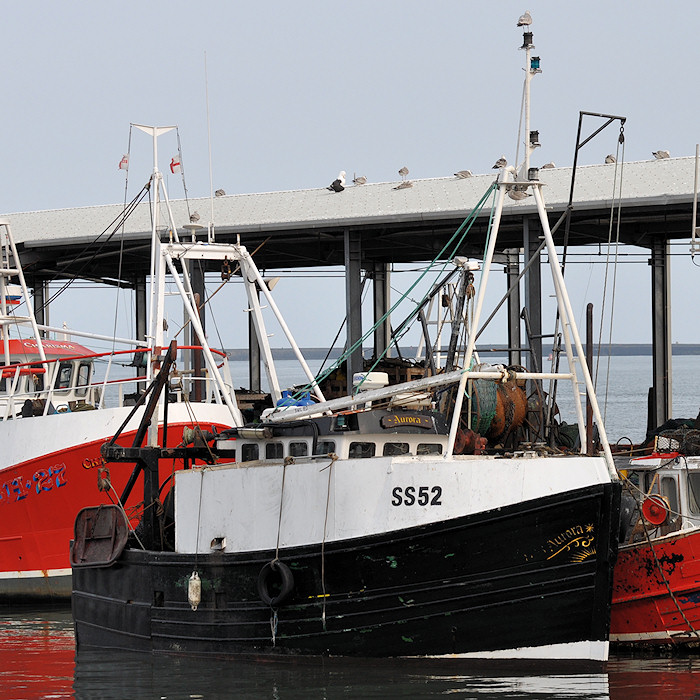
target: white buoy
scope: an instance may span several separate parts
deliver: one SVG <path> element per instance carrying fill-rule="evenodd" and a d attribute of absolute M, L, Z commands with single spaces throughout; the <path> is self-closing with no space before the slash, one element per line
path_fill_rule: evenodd
<path fill-rule="evenodd" d="M 196 611 L 201 601 L 201 580 L 197 572 L 198 571 L 193 571 L 188 583 L 188 599 L 193 611 Z"/>

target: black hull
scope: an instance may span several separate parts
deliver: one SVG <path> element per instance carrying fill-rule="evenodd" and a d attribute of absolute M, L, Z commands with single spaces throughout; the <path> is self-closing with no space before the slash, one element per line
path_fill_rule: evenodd
<path fill-rule="evenodd" d="M 377 536 L 327 543 L 322 557 L 321 544 L 280 550 L 279 557 L 293 573 L 294 586 L 290 595 L 274 609 L 260 601 L 257 585 L 261 568 L 276 556 L 274 551 L 230 554 L 184 555 L 126 549 L 115 565 L 104 568 L 74 568 L 72 601 L 78 650 L 93 647 L 194 654 L 331 655 L 364 657 L 437 656 L 608 640 L 612 575 L 616 549 L 620 485 L 607 484 L 457 519 Z M 188 603 L 188 579 L 195 568 L 202 580 L 202 601 L 195 612 Z"/>

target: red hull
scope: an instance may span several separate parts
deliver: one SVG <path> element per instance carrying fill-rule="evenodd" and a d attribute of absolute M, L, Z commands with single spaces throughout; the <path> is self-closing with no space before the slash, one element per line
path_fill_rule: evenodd
<path fill-rule="evenodd" d="M 692 530 L 655 541 L 652 549 L 647 542 L 619 548 L 614 574 L 610 638 L 612 642 L 631 644 L 700 644 L 700 638 L 693 630 L 700 632 L 700 530 Z"/>
<path fill-rule="evenodd" d="M 75 516 L 84 506 L 115 502 L 114 491 L 102 492 L 97 487 L 98 468 L 103 465 L 99 450 L 105 438 L 83 443 L 4 469 L 0 475 L 0 599 L 70 597 L 70 581 L 69 543 L 72 538 Z M 110 479 L 116 493 L 120 495 L 133 469 L 132 464 L 109 464 Z M 128 514 L 137 516 L 143 496 L 143 480 L 140 476 L 125 506 Z M 181 441 L 184 424 L 172 423 L 168 429 L 168 446 L 175 446 Z M 183 465 L 163 462 L 160 478 L 161 484 L 174 469 L 179 469 Z M 119 443 L 130 446 L 134 431 L 122 433 Z M 225 425 L 216 425 L 216 429 L 224 429 Z"/>

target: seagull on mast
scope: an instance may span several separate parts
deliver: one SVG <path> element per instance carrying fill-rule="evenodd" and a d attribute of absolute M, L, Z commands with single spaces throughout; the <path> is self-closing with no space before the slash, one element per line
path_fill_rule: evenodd
<path fill-rule="evenodd" d="M 507 166 L 507 161 L 504 155 L 502 157 L 498 159 L 492 167 L 492 169 L 499 169 L 503 168 Z"/>
<path fill-rule="evenodd" d="M 329 190 L 335 192 L 342 192 L 345 188 L 345 181 L 346 171 L 340 171 L 337 178 L 326 188 Z"/>
<path fill-rule="evenodd" d="M 526 11 L 523 15 L 521 15 L 518 21 L 517 26 L 519 27 L 524 26 L 528 26 L 532 24 L 532 18 L 530 12 Z"/>

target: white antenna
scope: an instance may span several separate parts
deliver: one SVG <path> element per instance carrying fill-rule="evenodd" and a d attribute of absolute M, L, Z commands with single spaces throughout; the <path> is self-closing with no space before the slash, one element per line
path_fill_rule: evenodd
<path fill-rule="evenodd" d="M 205 50 L 204 55 L 205 81 L 205 95 L 206 103 L 207 125 L 208 146 L 209 166 L 210 190 L 210 219 L 208 227 L 208 239 L 209 243 L 214 243 L 214 206 L 213 181 L 212 158 L 211 139 L 210 116 L 209 104 L 208 81 L 207 58 Z"/>

